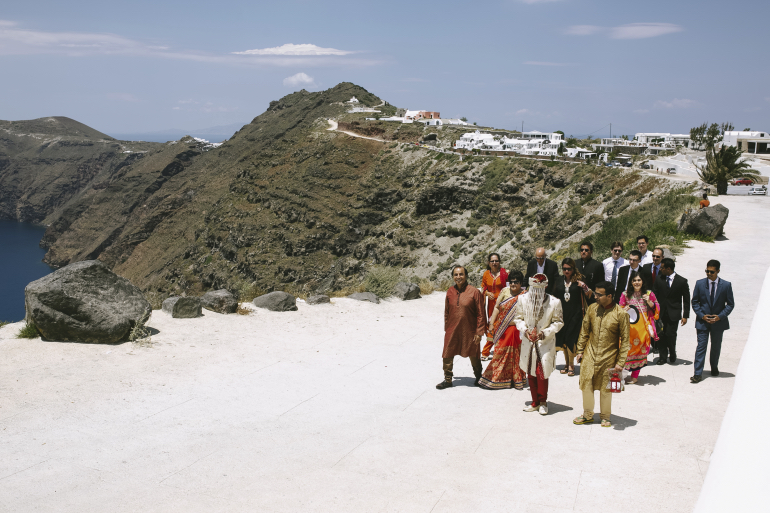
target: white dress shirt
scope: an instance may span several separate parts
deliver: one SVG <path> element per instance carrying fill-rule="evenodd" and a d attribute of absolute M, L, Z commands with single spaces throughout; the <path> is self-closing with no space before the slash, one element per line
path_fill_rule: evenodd
<path fill-rule="evenodd" d="M 718 279 L 718 276 L 716 280 L 714 280 L 708 279 L 708 288 L 707 292 L 709 296 L 710 299 L 711 295 L 711 291 L 712 285 L 713 283 L 714 291 L 714 295 L 716 298 L 716 292 L 718 288 L 719 277 Z"/>
<path fill-rule="evenodd" d="M 644 266 L 648 263 L 652 263 L 653 261 L 653 252 L 648 249 L 641 259 L 640 266 Z"/>
<path fill-rule="evenodd" d="M 677 273 L 673 272 L 672 273 L 670 276 L 664 276 L 662 277 L 666 280 L 669 287 L 673 284 L 673 281 Z"/>
<path fill-rule="evenodd" d="M 537 273 L 540 274 L 544 274 L 544 267 L 545 261 L 544 259 L 543 265 L 536 264 L 537 268 Z"/>
<path fill-rule="evenodd" d="M 611 282 L 612 278 L 613 270 L 615 266 L 615 262 L 618 262 L 617 267 L 619 272 L 620 267 L 627 265 L 626 260 L 622 257 L 620 257 L 616 260 L 611 257 L 607 257 L 602 263 L 604 267 L 605 277 L 605 281 Z"/>

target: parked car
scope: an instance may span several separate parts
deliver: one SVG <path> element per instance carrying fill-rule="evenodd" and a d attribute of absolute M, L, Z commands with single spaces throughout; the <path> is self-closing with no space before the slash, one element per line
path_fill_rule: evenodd
<path fill-rule="evenodd" d="M 676 174 L 676 168 L 668 168 L 667 171 L 668 174 Z"/>
<path fill-rule="evenodd" d="M 753 185 L 753 181 L 751 179 L 747 178 L 740 178 L 733 181 L 732 185 Z"/>
<path fill-rule="evenodd" d="M 751 187 L 748 192 L 749 195 L 767 195 L 767 189 L 764 187 Z"/>

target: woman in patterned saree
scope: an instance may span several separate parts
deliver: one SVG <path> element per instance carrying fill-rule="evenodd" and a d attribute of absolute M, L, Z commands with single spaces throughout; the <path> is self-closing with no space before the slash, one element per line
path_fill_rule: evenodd
<path fill-rule="evenodd" d="M 643 291 L 643 279 L 638 272 L 632 270 L 629 280 L 628 289 L 621 294 L 619 305 L 627 310 L 631 318 L 630 329 L 630 347 L 624 370 L 631 371 L 631 375 L 625 379 L 627 384 L 635 384 L 642 368 L 647 365 L 647 356 L 649 352 L 652 339 L 658 340 L 655 324 L 655 320 L 659 319 L 660 307 L 654 294 L 650 291 Z"/>
<path fill-rule="evenodd" d="M 519 271 L 513 271 L 510 275 L 510 286 L 502 290 L 498 297 L 497 305 L 494 309 L 490 319 L 489 330 L 494 334 L 493 338 L 496 348 L 492 359 L 479 382 L 479 386 L 488 389 L 493 389 L 515 388 L 522 391 L 526 376 L 519 363 L 521 343 L 520 334 L 513 320 L 518 298 L 522 291 L 523 274 Z"/>
<path fill-rule="evenodd" d="M 492 315 L 499 295 L 506 286 L 508 279 L 508 274 L 506 270 L 501 267 L 501 260 L 499 254 L 495 253 L 491 253 L 488 257 L 488 266 L 482 277 L 482 292 L 487 301 L 487 318 L 488 324 Z M 490 359 L 490 352 L 493 346 L 493 333 L 489 330 L 486 335 L 486 343 L 481 352 L 481 360 L 485 361 Z"/>

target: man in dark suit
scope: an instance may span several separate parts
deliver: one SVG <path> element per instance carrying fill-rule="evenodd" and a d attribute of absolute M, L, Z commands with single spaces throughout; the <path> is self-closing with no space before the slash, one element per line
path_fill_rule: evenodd
<path fill-rule="evenodd" d="M 643 269 L 648 272 L 651 277 L 651 285 L 656 281 L 657 277 L 660 273 L 660 267 L 662 260 L 664 257 L 664 253 L 662 249 L 657 248 L 652 251 L 652 262 L 642 265 Z"/>
<path fill-rule="evenodd" d="M 545 248 L 541 247 L 536 249 L 535 259 L 530 260 L 527 267 L 527 272 L 525 278 L 525 283 L 528 284 L 530 278 L 539 273 L 547 275 L 548 280 L 548 285 L 546 289 L 546 293 L 551 294 L 553 287 L 556 282 L 559 275 L 557 263 L 552 260 L 546 258 Z"/>
<path fill-rule="evenodd" d="M 729 329 L 728 316 L 734 308 L 734 301 L 731 283 L 718 277 L 720 269 L 720 262 L 716 260 L 711 260 L 707 263 L 706 270 L 707 277 L 697 281 L 693 291 L 692 306 L 696 316 L 697 347 L 694 360 L 694 375 L 691 379 L 691 383 L 699 383 L 702 379 L 709 336 L 711 336 L 710 367 L 712 376 L 719 376 L 718 364 L 724 330 Z"/>
<path fill-rule="evenodd" d="M 659 346 L 660 355 L 656 365 L 663 365 L 668 361 L 673 364 L 676 360 L 676 347 L 677 331 L 680 324 L 684 326 L 689 318 L 690 310 L 690 294 L 689 285 L 686 279 L 675 273 L 675 262 L 670 258 L 665 258 L 661 261 L 660 272 L 653 287 L 654 292 L 660 305 L 660 318 L 663 323 L 663 333 L 660 337 Z"/>
<path fill-rule="evenodd" d="M 643 281 L 643 290 L 650 290 L 652 286 L 652 280 L 650 275 L 643 268 L 640 264 L 642 256 L 640 250 L 632 250 L 629 255 L 629 265 L 621 267 L 618 272 L 616 290 L 614 300 L 618 305 L 623 291 L 627 291 L 630 278 L 632 272 L 638 272 Z"/>
<path fill-rule="evenodd" d="M 576 262 L 576 269 L 584 276 L 583 281 L 592 292 L 595 288 L 596 284 L 605 280 L 604 266 L 599 262 L 592 258 L 594 247 L 592 243 L 587 241 L 583 241 L 580 246 L 580 258 Z M 589 305 L 595 301 L 592 293 L 588 300 Z"/>

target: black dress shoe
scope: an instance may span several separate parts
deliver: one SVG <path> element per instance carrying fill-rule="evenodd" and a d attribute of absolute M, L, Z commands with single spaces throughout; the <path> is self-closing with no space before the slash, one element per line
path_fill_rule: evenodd
<path fill-rule="evenodd" d="M 437 389 L 442 390 L 451 387 L 453 387 L 453 385 L 451 381 L 443 381 L 437 385 L 436 386 Z"/>
<path fill-rule="evenodd" d="M 479 384 L 481 377 L 477 377 L 474 382 L 474 386 L 478 387 L 479 385 Z"/>
<path fill-rule="evenodd" d="M 720 373 L 718 369 L 715 368 L 711 370 L 711 375 L 714 376 L 719 376 Z"/>
<path fill-rule="evenodd" d="M 700 375 L 695 375 L 690 378 L 691 383 L 696 384 L 702 381 L 702 376 Z"/>
<path fill-rule="evenodd" d="M 665 358 L 659 357 L 656 363 L 658 365 L 663 365 L 667 363 Z"/>
<path fill-rule="evenodd" d="M 677 358 L 676 355 L 671 355 L 669 358 L 669 362 L 671 363 L 675 363 Z"/>

